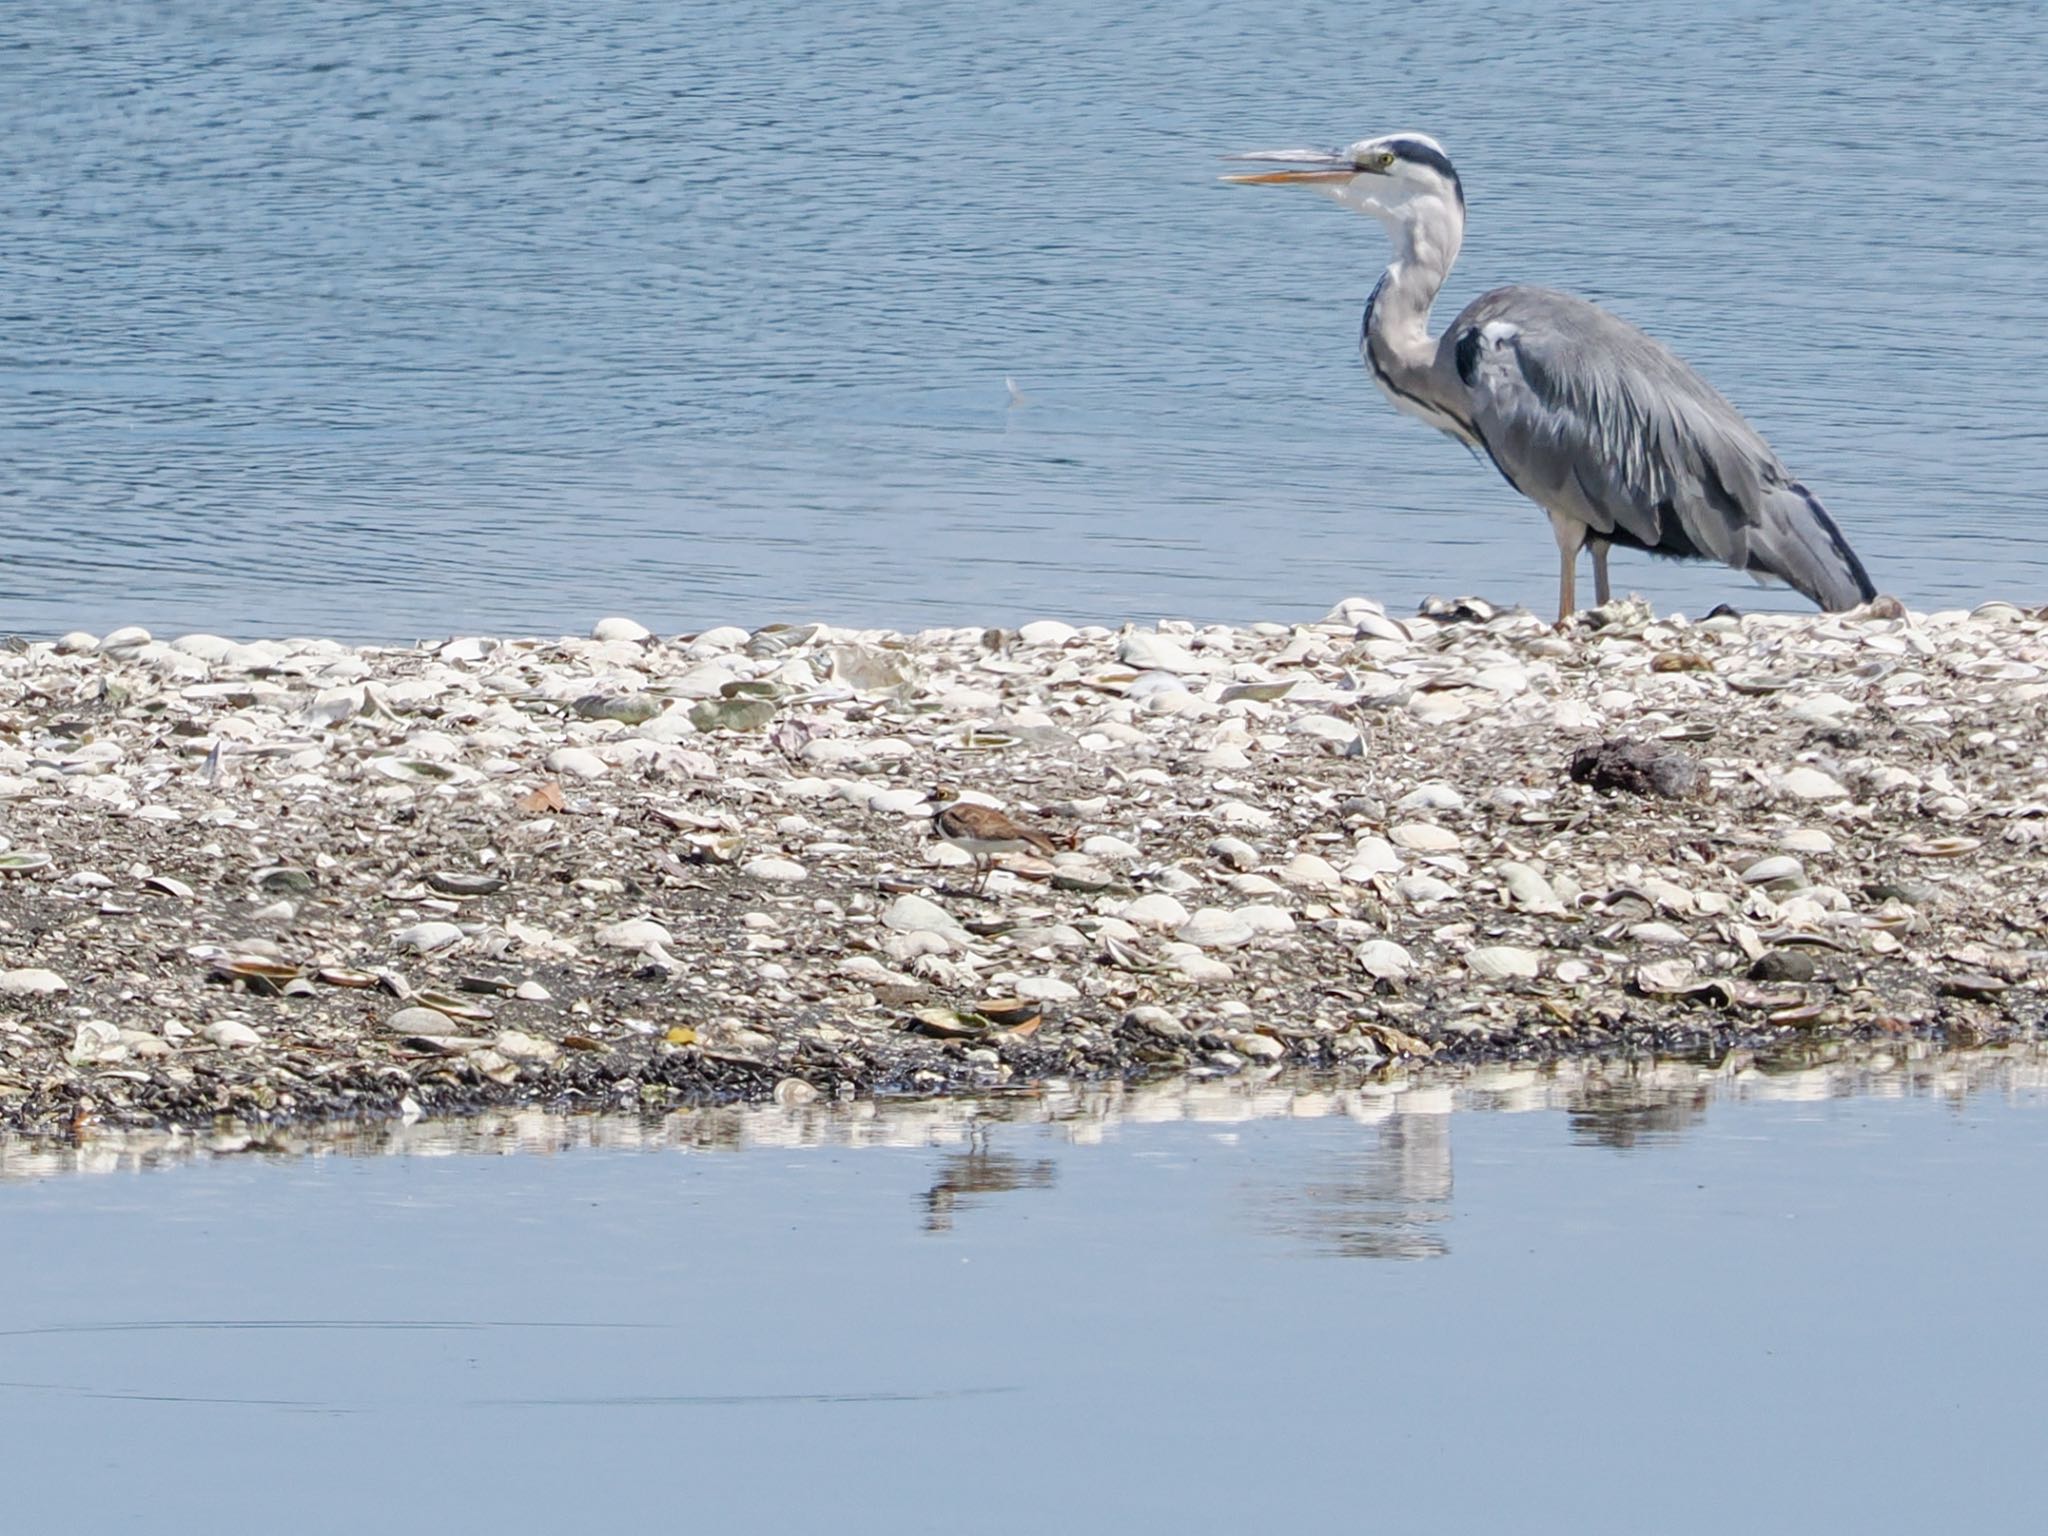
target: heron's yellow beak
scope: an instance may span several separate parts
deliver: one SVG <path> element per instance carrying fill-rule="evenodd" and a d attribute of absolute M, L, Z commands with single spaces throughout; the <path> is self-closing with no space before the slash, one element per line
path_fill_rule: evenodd
<path fill-rule="evenodd" d="M 1228 183 L 1244 185 L 1330 185 L 1348 182 L 1358 174 L 1358 169 L 1348 157 L 1331 152 L 1306 149 L 1291 149 L 1243 153 L 1226 157 L 1229 161 L 1277 163 L 1289 168 L 1227 174 L 1220 179 Z"/>

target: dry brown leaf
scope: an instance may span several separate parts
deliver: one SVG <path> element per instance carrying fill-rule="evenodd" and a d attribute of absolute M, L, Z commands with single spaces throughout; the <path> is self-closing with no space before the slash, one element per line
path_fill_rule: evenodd
<path fill-rule="evenodd" d="M 560 813 L 566 810 L 566 801 L 558 781 L 549 781 L 518 800 L 515 807 L 524 814 L 539 814 Z"/>

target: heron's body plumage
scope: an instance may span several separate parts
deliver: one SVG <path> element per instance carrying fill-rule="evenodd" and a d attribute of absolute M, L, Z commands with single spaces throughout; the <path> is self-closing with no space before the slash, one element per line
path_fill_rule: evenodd
<path fill-rule="evenodd" d="M 1499 287 L 1470 303 L 1439 337 L 1428 334 L 1429 312 L 1463 242 L 1464 192 L 1440 147 L 1418 135 L 1394 135 L 1327 156 L 1296 150 L 1249 158 L 1305 160 L 1328 169 L 1247 176 L 1250 181 L 1309 181 L 1384 220 L 1396 251 L 1366 306 L 1360 349 L 1369 371 L 1390 402 L 1487 456 L 1509 484 L 1547 511 L 1561 550 L 1560 616 L 1573 608 L 1573 562 L 1582 543 L 1593 551 L 1599 600 L 1607 601 L 1606 550 L 1615 544 L 1673 558 L 1716 560 L 1761 579 L 1782 580 L 1827 610 L 1847 609 L 1876 595 L 1867 573 L 1828 512 L 1738 411 L 1682 359 L 1638 328 L 1585 300 L 1536 286 Z"/>

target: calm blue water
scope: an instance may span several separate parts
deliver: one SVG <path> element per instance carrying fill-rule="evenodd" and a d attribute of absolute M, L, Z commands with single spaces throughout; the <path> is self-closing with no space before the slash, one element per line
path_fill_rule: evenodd
<path fill-rule="evenodd" d="M 0 1464 L 12 1529 L 464 1530 L 665 1525 L 718 1531 L 988 1532 L 1332 1529 L 1557 1533 L 2038 1531 L 2038 1458 L 2048 1354 L 2037 1316 L 2048 1231 L 2034 1218 L 2048 1137 L 2040 1064 L 1959 1060 L 1908 1071 L 1600 1083 L 1551 1090 L 1536 1073 L 1494 1073 L 1486 1090 L 1171 1089 L 1106 1108 L 1081 1097 L 1057 1121 L 960 1127 L 960 1106 L 913 1106 L 876 1120 L 774 1110 L 622 1128 L 518 1116 L 463 1136 L 425 1126 L 364 1134 L 355 1149 L 439 1154 L 273 1159 L 253 1151 L 147 1175 L 0 1181 Z M 18 1176 L 35 1157 L 7 1147 L 0 1169 Z"/>
<path fill-rule="evenodd" d="M 1221 152 L 1419 127 L 1446 141 L 1471 192 L 1472 229 L 1441 314 L 1500 281 L 1547 281 L 1605 301 L 1680 348 L 1745 409 L 1835 508 L 1882 587 L 1923 605 L 2048 596 L 2048 384 L 2038 320 L 2048 296 L 2048 88 L 2036 5 L 1882 0 L 1703 9 L 1671 0 L 1414 6 L 1151 4 L 536 3 L 500 17 L 468 5 L 200 0 L 12 0 L 0 10 L 0 627 L 36 632 L 116 624 L 397 638 L 477 628 L 556 632 L 620 610 L 664 629 L 797 617 L 900 625 L 1071 616 L 1303 617 L 1356 590 L 1405 605 L 1432 590 L 1548 604 L 1556 557 L 1541 516 L 1453 446 L 1384 406 L 1355 358 L 1358 312 L 1382 260 L 1378 228 L 1307 195 L 1219 187 Z M 1757 598 L 1739 577 L 1625 560 L 1619 578 L 1668 605 Z"/>

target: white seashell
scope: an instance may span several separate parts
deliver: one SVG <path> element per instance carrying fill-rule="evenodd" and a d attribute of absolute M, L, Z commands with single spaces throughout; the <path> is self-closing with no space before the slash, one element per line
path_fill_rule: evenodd
<path fill-rule="evenodd" d="M 1354 883 L 1366 883 L 1378 874 L 1391 873 L 1401 868 L 1401 858 L 1385 838 L 1369 835 L 1359 841 L 1350 860 L 1343 871 L 1344 878 Z"/>
<path fill-rule="evenodd" d="M 1407 711 L 1415 719 L 1425 724 L 1438 725 L 1459 723 L 1469 719 L 1473 710 L 1460 696 L 1469 690 L 1457 690 L 1418 692 L 1408 702 Z"/>
<path fill-rule="evenodd" d="M 1009 985 L 1009 990 L 1019 997 L 1038 1002 L 1064 1002 L 1077 1000 L 1081 995 L 1080 990 L 1071 983 L 1056 977 L 1022 977 Z"/>
<path fill-rule="evenodd" d="M 1394 810 L 1401 812 L 1411 812 L 1420 810 L 1461 811 L 1467 803 L 1464 795 L 1452 785 L 1439 781 L 1430 781 L 1418 785 L 1394 804 Z"/>
<path fill-rule="evenodd" d="M 1019 628 L 1018 637 L 1022 644 L 1033 647 L 1063 647 L 1078 638 L 1079 632 L 1074 626 L 1057 620 L 1044 619 L 1028 622 Z"/>
<path fill-rule="evenodd" d="M 1673 925 L 1659 921 L 1647 921 L 1631 925 L 1627 930 L 1628 937 L 1641 944 L 1670 945 L 1679 945 L 1687 942 L 1687 936 Z"/>
<path fill-rule="evenodd" d="M 449 948 L 463 940 L 463 931 L 456 924 L 439 921 L 428 921 L 412 925 L 396 932 L 391 938 L 395 948 L 426 954 L 434 953 Z"/>
<path fill-rule="evenodd" d="M 1466 956 L 1466 963 L 1475 974 L 1487 980 L 1532 979 L 1540 973 L 1540 957 L 1536 951 L 1515 946 L 1497 945 L 1475 949 Z"/>
<path fill-rule="evenodd" d="M 1354 953 L 1359 964 L 1369 974 L 1380 979 L 1399 979 L 1413 970 L 1413 960 L 1409 952 L 1399 944 L 1385 939 L 1375 939 L 1362 944 Z"/>
<path fill-rule="evenodd" d="M 1205 950 L 1235 948 L 1251 942 L 1258 930 L 1242 911 L 1216 908 L 1203 908 L 1191 915 L 1178 929 L 1176 935 L 1180 942 L 1194 945 Z"/>
<path fill-rule="evenodd" d="M 589 749 L 577 747 L 563 747 L 551 752 L 547 760 L 548 771 L 559 775 L 587 778 L 599 778 L 609 773 L 609 767 L 597 753 Z"/>
<path fill-rule="evenodd" d="M 1154 632 L 1135 630 L 1121 638 L 1115 656 L 1123 665 L 1141 670 L 1158 670 L 1182 675 L 1214 672 L 1223 665 L 1221 658 L 1197 656 L 1175 639 Z"/>
<path fill-rule="evenodd" d="M 1296 855 L 1276 871 L 1280 880 L 1292 886 L 1326 889 L 1334 889 L 1341 886 L 1342 876 L 1330 862 L 1315 854 L 1305 852 Z"/>
<path fill-rule="evenodd" d="M 1273 825 L 1275 818 L 1274 813 L 1234 800 L 1225 802 L 1215 808 L 1211 814 L 1215 820 L 1224 825 L 1247 829 L 1265 829 Z"/>
<path fill-rule="evenodd" d="M 1137 927 L 1162 931 L 1178 928 L 1189 920 L 1188 910 L 1171 895 L 1154 892 L 1139 897 L 1127 904 L 1118 914 L 1127 922 Z"/>
<path fill-rule="evenodd" d="M 263 1039 L 255 1029 L 244 1023 L 232 1020 L 223 1020 L 208 1025 L 201 1031 L 202 1037 L 214 1045 L 226 1048 L 243 1048 L 260 1045 Z"/>
<path fill-rule="evenodd" d="M 1531 866 L 1517 861 L 1505 861 L 1496 866 L 1495 872 L 1501 879 L 1514 905 L 1526 911 L 1545 913 L 1562 912 L 1563 905 L 1547 880 Z"/>
<path fill-rule="evenodd" d="M 621 949 L 642 950 L 652 947 L 666 948 L 674 942 L 670 931 L 661 923 L 648 919 L 630 919 L 608 925 L 598 930 L 596 940 L 602 946 Z"/>
<path fill-rule="evenodd" d="M 1258 851 L 1250 844 L 1233 836 L 1223 836 L 1210 841 L 1206 850 L 1209 856 L 1231 868 L 1242 871 L 1252 869 L 1259 861 Z"/>
<path fill-rule="evenodd" d="M 60 975 L 48 969 L 32 967 L 0 971 L 0 995 L 17 996 L 52 995 L 68 990 L 68 985 Z"/>
<path fill-rule="evenodd" d="M 1782 792 L 1799 799 L 1817 801 L 1847 798 L 1847 789 L 1828 774 L 1807 766 L 1798 766 L 1778 776 L 1777 786 Z"/>
<path fill-rule="evenodd" d="M 1086 839 L 1081 846 L 1081 852 L 1093 859 L 1120 862 L 1132 862 L 1142 857 L 1141 850 L 1134 844 L 1120 837 L 1104 834 L 1097 834 Z"/>
<path fill-rule="evenodd" d="M 1797 883 L 1804 881 L 1804 870 L 1800 860 L 1789 855 L 1772 855 L 1755 861 L 1743 870 L 1740 877 L 1745 885 L 1774 885 L 1782 882 Z"/>
<path fill-rule="evenodd" d="M 1203 984 L 1226 983 L 1235 978 L 1235 972 L 1228 964 L 1205 954 L 1195 944 L 1173 943 L 1161 946 L 1161 957 L 1175 967 L 1186 980 Z"/>
<path fill-rule="evenodd" d="M 1452 899 L 1456 893 L 1454 887 L 1437 877 L 1418 873 L 1402 879 L 1396 887 L 1397 893 L 1410 905 L 1421 905 Z"/>
<path fill-rule="evenodd" d="M 1413 851 L 1427 853 L 1452 851 L 1458 848 L 1461 840 L 1454 831 L 1429 823 L 1402 823 L 1392 828 L 1388 836 L 1394 845 Z"/>

